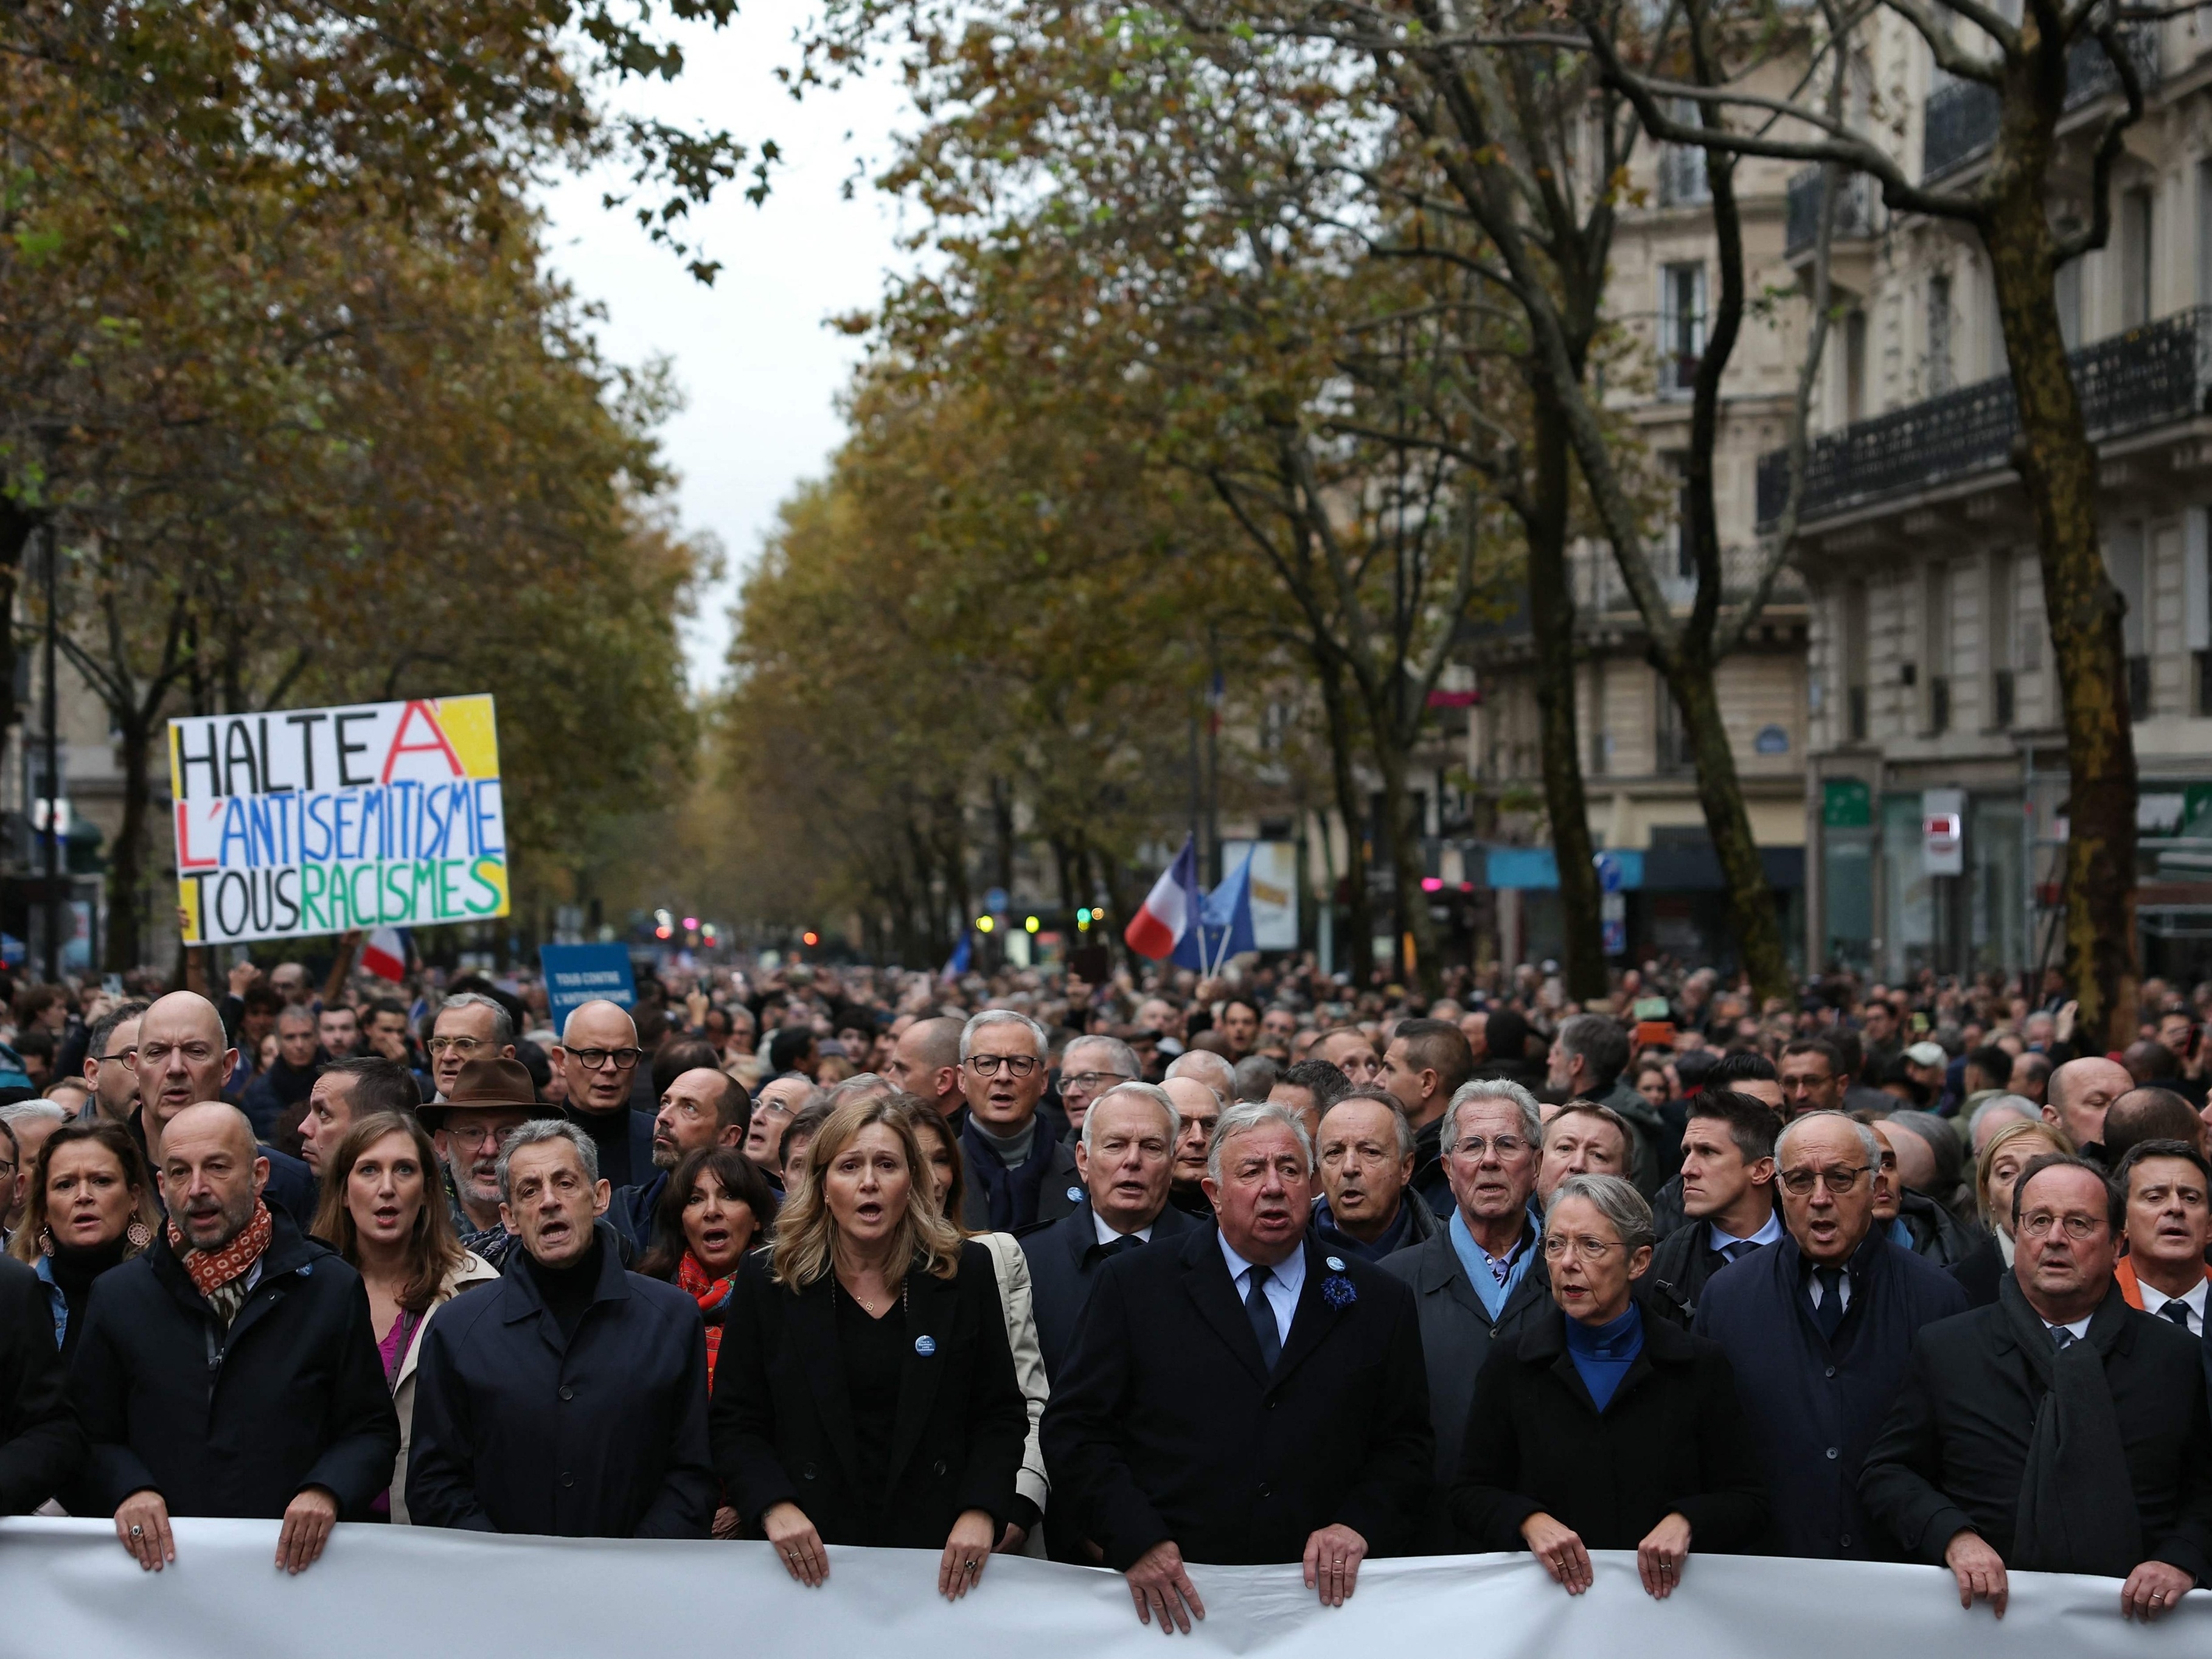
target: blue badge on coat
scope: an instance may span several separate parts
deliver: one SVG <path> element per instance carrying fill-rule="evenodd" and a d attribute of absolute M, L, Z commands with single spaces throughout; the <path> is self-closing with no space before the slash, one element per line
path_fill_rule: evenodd
<path fill-rule="evenodd" d="M 1345 1262 L 1340 1256 L 1331 1255 L 1325 1258 L 1325 1266 L 1333 1272 L 1341 1273 L 1345 1268 Z"/>
<path fill-rule="evenodd" d="M 1085 1195 L 1083 1188 L 1079 1186 L 1071 1186 L 1066 1190 L 1066 1196 L 1069 1200 L 1079 1202 Z"/>
<path fill-rule="evenodd" d="M 937 1347 L 934 1339 L 927 1334 L 916 1337 L 914 1346 L 917 1355 L 925 1358 L 932 1357 L 935 1353 Z"/>

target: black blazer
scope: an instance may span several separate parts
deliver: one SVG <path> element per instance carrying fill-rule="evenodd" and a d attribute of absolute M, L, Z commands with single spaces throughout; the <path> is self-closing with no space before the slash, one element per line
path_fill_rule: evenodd
<path fill-rule="evenodd" d="M 2002 1279 L 2008 1273 L 1994 1233 L 1984 1232 L 1978 1244 L 1966 1255 L 1951 1265 L 1948 1270 L 1966 1292 L 1969 1308 L 1988 1307 L 1996 1303 Z"/>
<path fill-rule="evenodd" d="M 1058 1377 L 1103 1257 L 1087 1197 L 1065 1218 L 1024 1231 L 1019 1240 L 1030 1273 L 1033 1304 L 1042 1360 L 1048 1382 Z M 1152 1243 L 1180 1238 L 1202 1224 L 1168 1205 L 1153 1224 Z"/>
<path fill-rule="evenodd" d="M 226 1334 L 161 1233 L 147 1252 L 101 1275 L 94 1285 L 71 1370 L 71 1389 L 91 1449 L 85 1477 L 65 1500 L 72 1512 L 109 1515 L 134 1491 L 158 1491 L 173 1516 L 276 1519 L 303 1488 L 320 1486 L 337 1498 L 340 1520 L 367 1520 L 372 1501 L 389 1486 L 399 1447 L 399 1430 L 358 1273 L 335 1253 L 297 1231 L 282 1209 L 271 1209 L 274 1230 L 258 1279 Z"/>
<path fill-rule="evenodd" d="M 12 1259 L 0 1255 L 0 1515 L 27 1513 L 52 1497 L 80 1469 L 85 1455 L 85 1440 L 70 1406 L 64 1371 L 58 1355 L 48 1289 L 32 1269 Z"/>
<path fill-rule="evenodd" d="M 1202 1226 L 1172 1245 L 1131 1251 L 1103 1267 L 1042 1422 L 1042 1449 L 1054 1482 L 1054 1516 L 1072 1515 L 1114 1569 L 1126 1569 L 1155 1544 L 1172 1539 L 1188 1561 L 1235 1565 L 1297 1562 L 1312 1532 L 1340 1522 L 1363 1534 L 1374 1554 L 1407 1553 L 1416 1546 L 1431 1476 L 1432 1435 L 1418 1319 L 1408 1289 L 1382 1269 L 1303 1242 L 1307 1276 L 1285 1347 L 1272 1373 L 1266 1370 L 1247 1312 L 1236 1295 L 1216 1228 Z"/>
<path fill-rule="evenodd" d="M 1553 1307 L 1545 1260 L 1532 1241 L 1533 1260 L 1493 1322 L 1478 1298 L 1445 1224 L 1426 1242 L 1401 1249 L 1383 1261 L 1382 1270 L 1408 1284 L 1415 1292 L 1435 1445 L 1433 1478 L 1423 1548 L 1431 1553 L 1463 1553 L 1476 1547 L 1461 1537 L 1450 1518 L 1448 1496 L 1459 1468 L 1461 1448 L 1477 1377 L 1495 1342 L 1511 1335 Z"/>
<path fill-rule="evenodd" d="M 1939 1564 L 1952 1535 L 1971 1528 L 2001 1555 L 2009 1557 L 2025 1463 L 2043 1390 L 2001 1304 L 1992 1304 L 1939 1322 L 1919 1331 L 1889 1419 L 1867 1455 L 1859 1488 L 1866 1507 L 1897 1536 L 1910 1559 Z M 2121 1304 L 2121 1332 L 2104 1362 L 2148 1555 L 2204 1579 L 2212 1570 L 2212 1414 L 2209 1416 L 2200 1343 L 2166 1322 Z"/>
<path fill-rule="evenodd" d="M 1525 1549 L 1519 1526 L 1540 1510 L 1576 1530 L 1587 1548 L 1632 1550 L 1671 1511 L 1691 1522 L 1692 1549 L 1728 1553 L 1747 1548 L 1764 1532 L 1765 1488 L 1726 1356 L 1719 1346 L 1644 1309 L 1643 1348 L 1601 1413 L 1566 1350 L 1565 1316 L 1555 1308 L 1492 1349 L 1477 1380 L 1450 1504 L 1454 1519 L 1476 1551 Z"/>
<path fill-rule="evenodd" d="M 949 1282 L 915 1270 L 906 1276 L 908 1348 L 888 1468 L 861 1469 L 836 1328 L 831 1277 L 794 1292 L 772 1280 L 768 1251 L 752 1253 L 739 1269 L 724 1328 L 708 1424 L 714 1461 L 730 1503 L 752 1528 L 775 1503 L 795 1503 L 826 1542 L 940 1550 L 961 1512 L 975 1508 L 991 1515 L 995 1538 L 1012 1514 L 1029 1425 L 1027 1405 L 1017 1382 L 993 1259 L 981 1244 L 962 1244 L 957 1275 Z M 879 1513 L 869 1494 L 884 1495 Z"/>

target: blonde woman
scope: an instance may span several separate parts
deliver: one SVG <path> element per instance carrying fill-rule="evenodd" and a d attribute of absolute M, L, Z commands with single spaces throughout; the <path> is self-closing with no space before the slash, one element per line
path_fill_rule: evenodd
<path fill-rule="evenodd" d="M 2011 1230 L 2012 1192 L 2020 1173 L 2032 1159 L 2054 1152 L 2072 1155 L 2075 1150 L 2069 1138 L 2057 1127 L 2035 1120 L 2008 1123 L 1991 1134 L 1976 1163 L 1977 1210 L 1986 1233 L 1981 1242 L 1950 1269 L 1967 1295 L 1971 1308 L 1995 1304 L 2002 1279 L 2012 1272 L 2014 1243 Z"/>
<path fill-rule="evenodd" d="M 990 1552 L 1012 1518 L 1029 1417 L 1015 1371 L 989 1252 L 963 1239 L 939 1212 L 923 1151 L 906 1112 L 890 1097 L 850 1099 L 834 1111 L 808 1147 L 805 1176 L 779 1214 L 774 1246 L 747 1259 L 738 1273 L 725 1326 L 709 1429 L 716 1470 L 748 1533 L 767 1537 L 795 1580 L 814 1587 L 827 1578 L 829 1544 L 941 1548 L 939 1592 L 956 1601 L 978 1582 Z"/>

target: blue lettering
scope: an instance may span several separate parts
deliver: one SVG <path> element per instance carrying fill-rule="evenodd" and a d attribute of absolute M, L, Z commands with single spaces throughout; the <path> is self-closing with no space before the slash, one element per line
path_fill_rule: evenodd
<path fill-rule="evenodd" d="M 474 849 L 481 854 L 503 854 L 506 850 L 503 836 L 503 803 L 501 781 L 495 778 L 477 781 L 474 787 L 476 799 Z"/>
<path fill-rule="evenodd" d="M 223 825 L 219 842 L 217 864 L 227 869 L 241 866 L 250 866 L 252 861 L 252 852 L 246 812 L 240 798 L 231 797 L 225 799 Z M 234 935 L 246 925 L 243 915 L 237 925 L 222 925 L 224 937 Z M 231 849 L 234 842 L 239 848 L 239 857 L 234 860 Z M 222 899 L 218 897 L 219 921 Z"/>
<path fill-rule="evenodd" d="M 301 852 L 303 859 L 312 861 L 330 861 L 333 857 L 335 834 L 329 815 L 332 797 L 325 793 L 308 796 L 303 805 L 301 836 Z M 308 833 L 310 830 L 320 830 L 319 844 L 315 844 Z"/>

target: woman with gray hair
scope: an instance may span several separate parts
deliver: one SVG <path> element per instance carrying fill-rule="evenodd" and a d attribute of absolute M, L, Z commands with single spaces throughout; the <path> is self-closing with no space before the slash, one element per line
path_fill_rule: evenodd
<path fill-rule="evenodd" d="M 1474 1550 L 1529 1549 L 1571 1595 L 1591 1585 L 1590 1549 L 1634 1549 L 1646 1592 L 1662 1600 L 1679 1584 L 1690 1547 L 1725 1552 L 1752 1547 L 1765 1523 L 1765 1489 L 1726 1356 L 1718 1346 L 1641 1310 L 1632 1290 L 1650 1263 L 1654 1240 L 1650 1208 L 1630 1182 L 1612 1175 L 1577 1175 L 1562 1181 L 1548 1202 L 1542 1242 L 1555 1309 L 1493 1347 L 1478 1378 L 1450 1510 Z"/>

